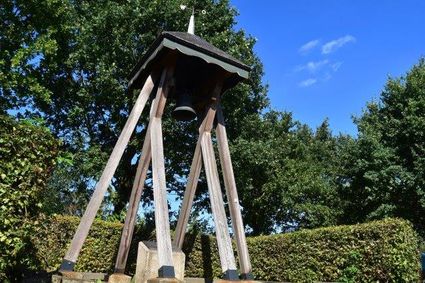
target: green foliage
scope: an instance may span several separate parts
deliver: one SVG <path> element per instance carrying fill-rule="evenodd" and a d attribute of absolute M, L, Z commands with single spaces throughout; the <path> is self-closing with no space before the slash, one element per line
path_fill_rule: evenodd
<path fill-rule="evenodd" d="M 91 228 L 89 234 L 81 251 L 75 270 L 77 271 L 106 272 L 112 273 L 114 266 L 122 231 L 123 224 L 119 222 L 109 222 L 96 219 Z M 72 216 L 65 216 L 55 215 L 43 222 L 41 227 L 36 234 L 32 235 L 32 242 L 36 252 L 35 256 L 39 263 L 38 268 L 50 272 L 58 269 L 69 244 L 79 223 L 80 218 Z M 129 263 L 128 268 L 131 274 L 134 272 L 137 253 L 137 243 L 142 240 L 152 239 L 152 230 L 143 225 L 138 224 L 136 227 L 129 255 Z"/>
<path fill-rule="evenodd" d="M 379 102 L 369 103 L 362 116 L 356 120 L 359 132 L 357 140 L 346 143 L 344 151 L 340 158 L 342 164 L 341 187 L 341 198 L 345 200 L 343 220 L 353 223 L 390 216 L 395 216 L 410 220 L 421 234 L 425 229 L 425 86 L 425 60 L 421 59 L 404 77 L 388 80 Z"/>
<path fill-rule="evenodd" d="M 271 111 L 265 114 L 263 118 L 256 116 L 247 116 L 240 136 L 231 143 L 232 159 L 235 171 L 237 185 L 240 196 L 245 224 L 252 228 L 252 234 L 256 235 L 296 228 L 311 228 L 336 224 L 339 213 L 339 197 L 335 188 L 337 157 L 335 153 L 337 146 L 337 139 L 332 137 L 327 120 L 314 132 L 307 126 L 293 120 L 291 114 Z"/>
<path fill-rule="evenodd" d="M 301 231 L 287 234 L 254 238 L 249 240 L 249 250 L 252 255 L 253 273 L 263 280 L 274 281 L 309 282 L 316 281 L 334 282 L 332 281 L 359 282 L 414 282 L 418 280 L 418 249 L 416 235 L 411 226 L 407 221 L 396 219 L 385 219 L 385 220 L 350 226 L 340 226 Z"/>
<path fill-rule="evenodd" d="M 382 222 L 377 222 L 353 226 L 343 226 L 296 232 L 285 237 L 279 236 L 268 238 L 266 244 L 263 243 L 257 247 L 257 252 L 267 247 L 264 252 L 260 255 L 254 251 L 256 258 L 264 258 L 275 252 L 276 256 L 272 260 L 262 264 L 262 266 L 270 266 L 267 272 L 272 275 L 266 279 L 271 280 L 287 280 L 295 282 L 329 281 L 358 282 L 413 282 L 417 277 L 417 270 L 418 266 L 416 241 L 415 234 L 408 223 L 401 221 L 386 220 Z M 256 263 L 253 261 L 254 273 Z"/>
<path fill-rule="evenodd" d="M 120 239 L 122 226 L 119 222 L 102 222 L 96 220 L 91 229 L 76 266 L 76 270 L 82 270 L 94 272 L 107 271 L 112 271 L 114 261 L 114 257 L 117 251 Z M 79 222 L 79 218 L 62 216 L 56 216 L 43 223 L 43 229 L 32 238 L 37 251 L 36 257 L 40 259 L 41 264 L 40 268 L 49 271 L 53 271 L 58 269 L 61 263 L 63 257 L 66 252 L 66 248 L 73 236 Z"/>
<path fill-rule="evenodd" d="M 339 226 L 301 231 L 277 235 L 252 237 L 247 238 L 255 279 L 268 281 L 310 282 L 314 281 L 363 282 L 414 282 L 418 280 L 419 258 L 417 236 L 409 222 L 398 219 L 385 219 L 385 220 L 350 226 Z M 80 271 L 112 272 L 115 256 L 119 242 L 122 224 L 96 220 L 90 232 L 76 267 Z M 80 218 L 57 216 L 44 225 L 43 231 L 33 237 L 34 245 L 43 268 L 51 271 L 58 268 Z M 214 237 L 197 234 L 188 234 L 185 240 L 184 249 L 186 256 L 186 276 L 210 278 L 222 276 L 217 245 Z M 133 275 L 135 268 L 137 242 L 153 235 L 139 227 L 132 244 L 127 272 Z"/>
<path fill-rule="evenodd" d="M 181 0 L 142 0 L 60 1 L 56 0 L 22 1 L 7 0 L 0 8 L 0 113 L 12 108 L 26 110 L 25 116 L 43 115 L 56 136 L 64 140 L 64 146 L 75 157 L 72 166 L 64 164 L 57 170 L 52 186 L 67 196 L 64 211 L 79 215 L 103 166 L 121 131 L 136 97 L 136 93 L 127 93 L 127 75 L 160 32 L 164 30 L 186 31 L 191 9 L 183 11 L 179 8 Z M 267 105 L 266 88 L 261 84 L 262 65 L 252 50 L 255 40 L 243 31 L 234 29 L 236 12 L 227 0 L 190 0 L 183 3 L 190 7 L 194 6 L 197 13 L 196 33 L 253 67 L 250 81 L 230 91 L 224 96 L 223 103 L 226 110 L 230 137 L 236 137 L 239 132 L 242 117 L 248 114 L 259 113 Z M 196 123 L 188 125 L 177 124 L 171 119 L 168 111 L 164 121 L 165 155 L 168 159 L 167 174 L 170 189 L 182 195 L 184 185 L 181 181 L 188 171 L 197 136 Z M 125 207 L 135 172 L 135 164 L 131 162 L 142 147 L 146 129 L 139 126 L 135 138 L 131 139 L 111 186 L 112 196 L 110 200 L 117 214 Z M 145 190 L 144 201 L 151 200 L 150 190 Z M 146 121 L 147 111 L 141 121 Z M 88 186 L 89 190 L 81 189 Z"/>
<path fill-rule="evenodd" d="M 52 168 L 55 164 L 55 160 L 57 153 L 58 142 L 53 137 L 47 128 L 34 124 L 30 121 L 16 121 L 8 117 L 0 115 L 0 201 L 0 279 L 12 270 L 33 264 L 33 260 L 30 255 L 32 248 L 28 239 L 37 229 L 37 218 L 43 207 L 43 191 Z"/>

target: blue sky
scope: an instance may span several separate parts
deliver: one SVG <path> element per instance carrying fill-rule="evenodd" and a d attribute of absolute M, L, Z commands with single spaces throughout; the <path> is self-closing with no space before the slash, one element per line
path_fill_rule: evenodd
<path fill-rule="evenodd" d="M 425 56 L 425 1 L 369 1 L 339 1 L 333 0 L 264 1 L 231 0 L 231 4 L 239 11 L 237 28 L 241 28 L 259 40 L 254 49 L 264 64 L 265 73 L 264 82 L 269 84 L 269 95 L 273 109 L 293 112 L 294 118 L 315 128 L 327 117 L 334 134 L 343 133 L 356 134 L 356 128 L 352 121 L 352 115 L 360 115 L 367 102 L 378 97 L 388 77 L 404 75 L 412 65 L 416 63 L 421 56 Z"/>

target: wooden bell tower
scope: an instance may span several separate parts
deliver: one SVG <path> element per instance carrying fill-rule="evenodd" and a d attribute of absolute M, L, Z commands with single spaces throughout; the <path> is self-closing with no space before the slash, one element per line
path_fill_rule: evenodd
<path fill-rule="evenodd" d="M 178 32 L 163 32 L 155 41 L 130 74 L 129 89 L 141 89 L 139 95 L 102 174 L 61 265 L 61 271 L 73 270 L 75 263 L 116 169 L 148 99 L 152 97 L 148 126 L 135 177 L 115 266 L 115 273 L 124 273 L 134 229 L 138 209 L 148 169 L 152 161 L 152 166 L 155 220 L 159 265 L 158 278 L 175 278 L 172 254 L 172 246 L 182 248 L 189 217 L 202 165 L 206 175 L 222 270 L 226 280 L 252 279 L 250 262 L 230 155 L 223 113 L 220 103 L 222 94 L 239 82 L 248 78 L 250 68 L 236 59 L 192 33 Z M 174 239 L 171 240 L 169 223 L 163 147 L 162 124 L 162 116 L 167 99 L 179 101 L 183 96 L 190 99 L 190 108 L 185 106 L 174 111 L 187 110 L 191 113 L 176 113 L 176 117 L 187 119 L 192 112 L 199 122 L 199 136 L 190 170 Z M 214 127 L 227 197 L 229 202 L 230 214 L 238 252 L 240 273 L 237 269 L 228 228 L 223 199 L 212 140 L 212 131 Z"/>

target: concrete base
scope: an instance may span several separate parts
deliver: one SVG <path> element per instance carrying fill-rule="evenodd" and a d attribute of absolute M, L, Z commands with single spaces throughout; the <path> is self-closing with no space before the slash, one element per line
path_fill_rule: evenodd
<path fill-rule="evenodd" d="M 148 278 L 147 283 L 182 283 L 184 282 L 175 278 L 151 278 L 153 279 L 149 279 Z"/>
<path fill-rule="evenodd" d="M 111 275 L 110 275 L 108 279 L 108 283 L 130 283 L 132 278 L 132 277 L 129 276 L 124 274 L 119 273 L 115 273 Z"/>
<path fill-rule="evenodd" d="M 51 283 L 81 283 L 106 282 L 107 274 L 103 273 L 78 272 L 72 271 L 60 271 L 60 275 L 54 275 L 53 274 Z"/>
<path fill-rule="evenodd" d="M 53 276 L 52 274 L 51 283 L 61 283 L 62 281 L 62 276 L 54 274 Z"/>
<path fill-rule="evenodd" d="M 147 283 L 151 279 L 156 281 L 151 283 L 163 283 L 182 282 L 184 279 L 185 256 L 182 251 L 173 248 L 173 261 L 175 274 L 175 278 L 158 278 L 158 270 L 160 267 L 158 261 L 158 255 L 157 251 L 156 242 L 139 242 L 137 259 L 136 270 L 134 278 L 134 283 Z"/>

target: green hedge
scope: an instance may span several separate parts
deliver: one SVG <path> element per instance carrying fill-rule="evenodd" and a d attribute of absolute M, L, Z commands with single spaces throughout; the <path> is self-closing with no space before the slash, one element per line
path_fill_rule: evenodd
<path fill-rule="evenodd" d="M 369 282 L 417 282 L 419 278 L 419 258 L 417 236 L 409 222 L 398 219 L 387 219 L 358 225 L 340 226 L 302 231 L 289 234 L 249 239 L 250 252 L 253 254 L 252 263 L 256 276 L 269 280 L 301 282 L 322 281 Z"/>
<path fill-rule="evenodd" d="M 93 224 L 81 251 L 75 270 L 79 271 L 102 272 L 113 272 L 117 252 L 121 235 L 123 224 L 116 222 L 108 222 L 96 219 Z M 39 268 L 50 272 L 58 269 L 79 223 L 80 219 L 77 217 L 56 215 L 44 222 L 38 233 L 33 236 L 33 242 L 36 252 L 38 260 L 41 264 Z M 144 231 L 141 227 L 136 227 L 135 233 L 129 255 L 129 272 L 134 274 L 137 252 L 137 244 L 139 241 L 152 239 L 151 233 Z"/>
<path fill-rule="evenodd" d="M 362 282 L 415 282 L 419 281 L 419 258 L 417 236 L 409 222 L 398 219 L 387 219 L 358 225 L 340 226 L 295 232 L 286 234 L 248 238 L 248 244 L 255 278 L 259 280 L 303 282 L 323 281 Z M 94 223 L 75 269 L 82 271 L 112 272 L 121 232 L 122 224 L 98 221 Z M 43 269 L 50 271 L 57 269 L 80 219 L 73 217 L 57 216 L 45 223 L 43 231 L 34 236 L 34 244 Z M 221 271 L 215 239 L 211 236 L 199 235 L 187 235 L 184 249 L 187 258 L 186 267 L 186 276 L 211 278 L 220 276 Z M 136 242 L 148 238 L 144 232 L 138 229 L 130 254 L 128 273 L 134 272 L 137 251 Z"/>
<path fill-rule="evenodd" d="M 37 219 L 42 208 L 44 190 L 51 171 L 55 164 L 58 148 L 58 142 L 47 128 L 26 120 L 18 121 L 7 116 L 0 115 L 0 281 L 19 270 L 38 264 L 30 254 L 32 250 L 30 237 L 36 230 Z"/>

